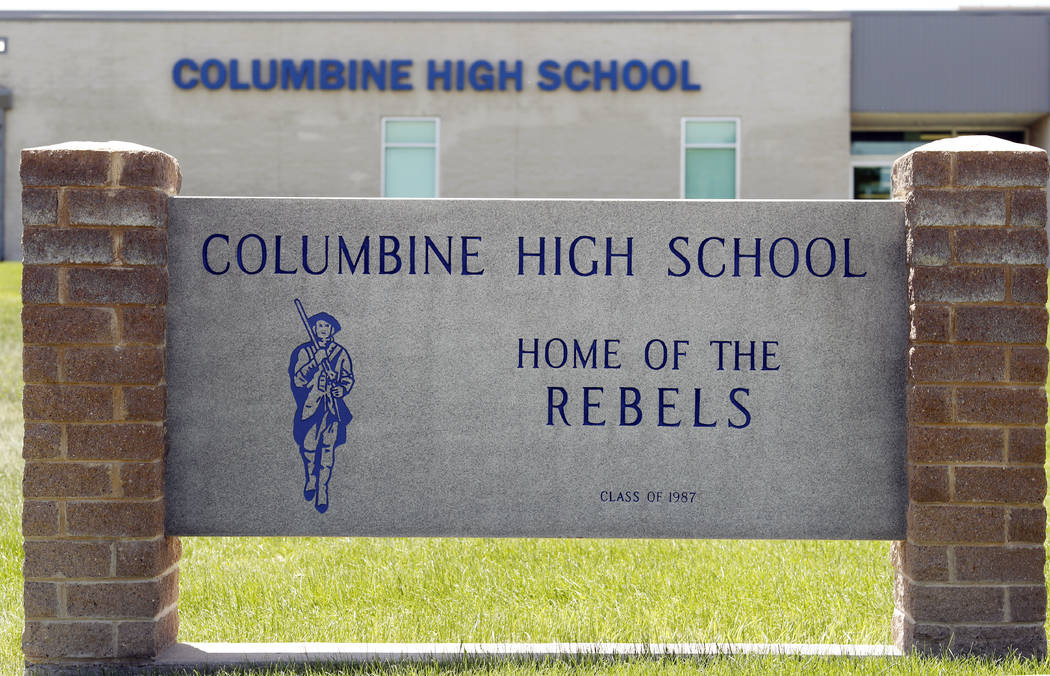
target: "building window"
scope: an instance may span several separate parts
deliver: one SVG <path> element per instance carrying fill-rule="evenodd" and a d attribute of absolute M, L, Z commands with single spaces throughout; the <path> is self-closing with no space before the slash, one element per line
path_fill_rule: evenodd
<path fill-rule="evenodd" d="M 739 118 L 682 118 L 681 197 L 688 199 L 733 199 L 738 196 L 739 174 Z"/>
<path fill-rule="evenodd" d="M 439 195 L 438 149 L 439 145 L 439 118 L 420 118 L 398 117 L 382 119 L 382 141 L 381 196 L 386 197 L 414 197 L 433 198 Z"/>
<path fill-rule="evenodd" d="M 850 162 L 852 166 L 851 191 L 853 199 L 889 199 L 891 195 L 891 180 L 892 162 L 879 161 L 873 162 L 866 162 L 862 160 Z"/>
<path fill-rule="evenodd" d="M 924 144 L 944 138 L 977 134 L 993 136 L 1017 143 L 1026 143 L 1025 130 L 991 130 L 956 128 L 949 129 L 918 131 L 852 131 L 851 136 L 851 194 L 854 199 L 890 199 L 892 190 L 891 181 L 892 165 L 896 158 Z"/>

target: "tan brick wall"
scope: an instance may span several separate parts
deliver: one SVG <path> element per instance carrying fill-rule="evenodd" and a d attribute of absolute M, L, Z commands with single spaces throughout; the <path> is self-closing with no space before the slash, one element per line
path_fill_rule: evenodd
<path fill-rule="evenodd" d="M 1046 210 L 1047 155 L 1043 150 L 983 137 L 947 139 L 920 148 L 897 160 L 893 170 L 894 196 L 905 201 L 909 274 L 910 335 L 907 380 L 907 453 L 909 501 L 906 541 L 894 543 L 895 589 L 894 640 L 900 648 L 926 653 L 1046 655 L 1046 591 L 1043 571 L 1045 530 L 1045 444 L 1047 355 Z"/>
<path fill-rule="evenodd" d="M 22 151 L 24 254 L 23 296 L 25 455 L 23 532 L 25 539 L 25 630 L 22 642 L 27 664 L 101 663 L 149 658 L 176 640 L 179 542 L 164 535 L 165 377 L 166 228 L 168 196 L 178 193 L 181 178 L 176 160 L 161 152 L 128 144 L 65 144 Z"/>

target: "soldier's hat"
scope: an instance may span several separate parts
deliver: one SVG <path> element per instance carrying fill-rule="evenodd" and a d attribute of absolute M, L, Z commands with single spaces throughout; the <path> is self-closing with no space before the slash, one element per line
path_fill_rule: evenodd
<path fill-rule="evenodd" d="M 325 312 L 319 312 L 309 317 L 308 321 L 311 330 L 315 329 L 317 322 L 322 320 L 329 324 L 332 328 L 332 335 L 333 335 L 341 330 L 341 325 L 333 316 Z"/>

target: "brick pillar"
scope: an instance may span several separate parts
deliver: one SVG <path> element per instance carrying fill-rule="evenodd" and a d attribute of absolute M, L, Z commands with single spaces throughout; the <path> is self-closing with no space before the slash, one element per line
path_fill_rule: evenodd
<path fill-rule="evenodd" d="M 167 199 L 178 191 L 181 179 L 177 161 L 162 152 L 131 144 L 113 143 L 72 143 L 22 150 L 24 247 L 23 296 L 25 458 L 23 532 L 25 540 L 24 632 L 23 645 L 28 670 L 47 672 L 51 664 L 131 662 L 151 657 L 176 640 L 179 540 L 164 536 L 165 372 L 166 235 Z"/>
<path fill-rule="evenodd" d="M 894 197 L 905 201 L 910 329 L 907 381 L 907 466 L 909 499 L 906 541 L 893 543 L 895 586 L 894 640 L 899 648 L 931 654 L 1046 655 L 1044 557 L 1046 480 L 1044 475 L 1047 357 L 1046 342 L 1047 156 L 1044 150 L 987 137 L 964 137 L 933 142 L 899 158 L 893 168 Z"/>

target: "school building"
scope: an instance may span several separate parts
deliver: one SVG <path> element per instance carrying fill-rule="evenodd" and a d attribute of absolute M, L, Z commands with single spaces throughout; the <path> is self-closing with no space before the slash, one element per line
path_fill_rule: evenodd
<path fill-rule="evenodd" d="M 947 12 L 759 13 L 340 13 L 0 12 L 0 213 L 3 219 L 0 259 L 21 258 L 19 150 L 70 140 L 127 140 L 161 149 L 178 158 L 184 172 L 184 195 L 311 196 L 335 197 L 877 199 L 888 197 L 890 163 L 910 148 L 946 136 L 983 133 L 1050 148 L 1050 9 Z"/>

